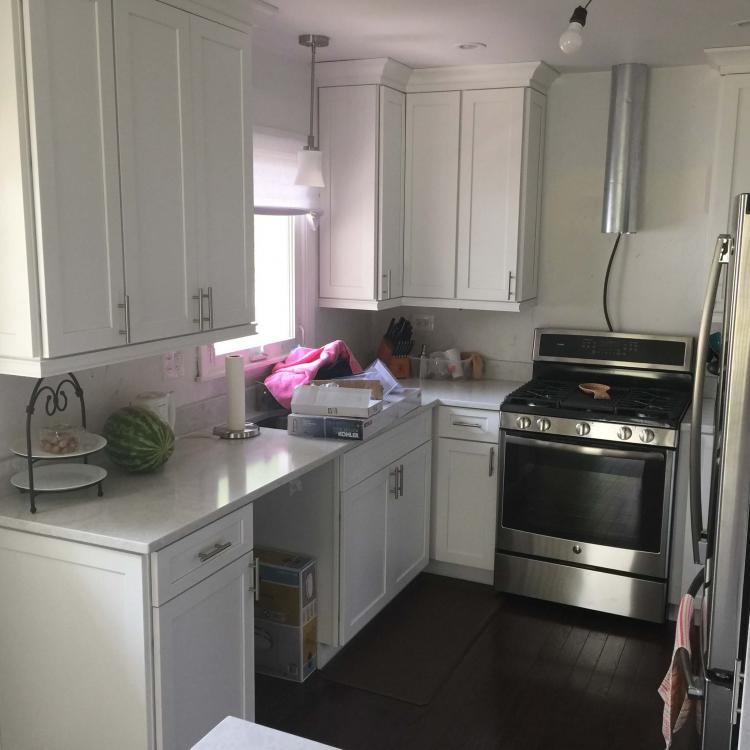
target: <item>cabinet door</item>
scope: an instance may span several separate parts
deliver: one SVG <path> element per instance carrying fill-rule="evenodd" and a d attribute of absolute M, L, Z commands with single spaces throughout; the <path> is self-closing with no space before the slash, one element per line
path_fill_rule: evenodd
<path fill-rule="evenodd" d="M 211 291 L 211 317 L 203 325 L 218 328 L 249 324 L 254 315 L 252 150 L 252 133 L 250 103 L 251 73 L 249 35 L 193 16 L 190 20 L 191 34 L 193 123 L 196 147 L 196 225 L 199 244 L 201 286 Z"/>
<path fill-rule="evenodd" d="M 402 93 L 381 85 L 380 90 L 379 176 L 379 230 L 378 234 L 379 266 L 379 299 L 391 299 L 401 297 L 403 293 L 403 241 L 404 219 L 404 174 L 405 144 L 404 140 L 406 96 Z"/>
<path fill-rule="evenodd" d="M 392 493 L 388 503 L 387 526 L 388 531 L 387 566 L 388 593 L 390 598 L 402 589 L 426 566 L 429 560 L 429 520 L 431 473 L 431 451 L 432 445 L 431 440 L 409 453 L 399 461 L 400 480 L 398 497 L 394 498 Z"/>
<path fill-rule="evenodd" d="M 386 565 L 387 543 L 387 519 L 389 498 L 395 494 L 395 465 L 382 470 L 343 493 L 341 497 L 341 613 L 340 624 L 342 645 L 361 629 L 386 603 L 388 594 Z"/>
<path fill-rule="evenodd" d="M 524 103 L 524 88 L 464 92 L 461 111 L 461 130 L 457 294 L 460 299 L 509 301 L 514 299 L 514 283 L 516 279 L 519 232 L 520 194 L 522 166 Z"/>
<path fill-rule="evenodd" d="M 40 295 L 44 356 L 53 357 L 126 344 L 120 329 L 124 328 L 122 312 L 117 307 L 124 299 L 112 25 L 112 0 L 29 0 L 25 3 L 30 121 L 36 209 L 36 239 L 40 268 Z"/>
<path fill-rule="evenodd" d="M 498 498 L 498 446 L 492 444 L 442 438 L 438 440 L 435 502 L 433 528 L 433 557 L 438 560 L 488 570 L 494 570 L 495 529 Z"/>
<path fill-rule="evenodd" d="M 190 747 L 228 715 L 250 720 L 254 719 L 254 618 L 252 555 L 245 555 L 163 605 L 153 609 L 157 740 L 158 750 L 183 750 Z"/>
<path fill-rule="evenodd" d="M 320 253 L 320 296 L 324 298 L 362 300 L 375 300 L 377 191 L 378 85 L 327 87 L 319 89 L 319 127 L 325 187 L 321 194 Z"/>
<path fill-rule="evenodd" d="M 198 289 L 194 197 L 194 142 L 192 128 L 190 54 L 190 15 L 155 0 L 118 0 L 115 4 L 115 36 L 126 289 L 130 304 L 131 341 L 141 341 L 172 337 L 197 331 L 197 303 L 192 299 Z"/>
<path fill-rule="evenodd" d="M 404 262 L 404 296 L 432 298 L 454 298 L 455 294 L 459 144 L 460 92 L 407 94 L 406 134 L 405 205 Z"/>

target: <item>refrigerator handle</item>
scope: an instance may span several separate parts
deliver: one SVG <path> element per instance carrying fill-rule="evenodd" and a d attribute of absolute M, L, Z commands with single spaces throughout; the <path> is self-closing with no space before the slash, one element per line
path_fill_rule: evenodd
<path fill-rule="evenodd" d="M 694 675 L 693 670 L 691 656 L 685 648 L 681 647 L 676 650 L 675 655 L 683 675 L 684 680 L 690 697 L 696 699 L 703 700 L 705 695 L 705 679 L 704 675 Z M 704 571 L 702 568 L 691 584 L 687 593 L 695 598 L 699 590 L 704 584 Z"/>
<path fill-rule="evenodd" d="M 703 407 L 703 394 L 705 378 L 705 364 L 711 325 L 722 265 L 727 261 L 732 237 L 726 234 L 720 234 L 717 239 L 708 279 L 707 290 L 702 312 L 696 355 L 691 417 L 689 494 L 691 523 L 691 537 L 694 562 L 701 565 L 700 542 L 706 535 L 703 525 L 701 494 L 701 431 Z"/>

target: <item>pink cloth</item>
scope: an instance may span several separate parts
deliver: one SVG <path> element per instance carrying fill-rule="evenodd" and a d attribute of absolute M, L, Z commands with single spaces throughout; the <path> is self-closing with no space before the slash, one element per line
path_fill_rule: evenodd
<path fill-rule="evenodd" d="M 359 374 L 363 372 L 362 368 L 352 352 L 342 340 L 336 340 L 316 349 L 298 347 L 292 351 L 284 361 L 276 364 L 264 383 L 270 392 L 283 408 L 290 409 L 292 396 L 296 387 L 310 383 L 316 376 L 321 367 L 332 364 L 340 360 L 348 361 L 352 374 Z"/>
<path fill-rule="evenodd" d="M 682 597 L 679 609 L 676 626 L 675 637 L 675 643 L 670 668 L 663 679 L 658 691 L 664 703 L 662 730 L 667 750 L 671 745 L 674 734 L 682 728 L 695 709 L 697 723 L 700 724 L 701 717 L 698 702 L 688 696 L 688 687 L 676 658 L 676 653 L 679 648 L 685 648 L 692 657 L 690 636 L 694 610 L 694 598 L 687 594 Z"/>

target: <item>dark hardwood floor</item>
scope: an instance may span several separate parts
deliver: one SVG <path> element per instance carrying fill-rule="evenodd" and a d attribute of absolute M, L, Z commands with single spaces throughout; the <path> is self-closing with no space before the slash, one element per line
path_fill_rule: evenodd
<path fill-rule="evenodd" d="M 422 707 L 334 683 L 317 673 L 300 685 L 257 675 L 256 722 L 347 750 L 423 750 L 530 750 L 551 748 L 585 750 L 660 750 L 665 746 L 660 732 L 662 704 L 656 691 L 668 665 L 672 650 L 673 624 L 660 626 L 519 597 L 503 596 L 501 607 L 429 705 Z M 685 727 L 673 745 L 674 750 L 692 750 L 698 746 L 693 727 Z M 409 588 L 400 596 L 409 597 Z"/>

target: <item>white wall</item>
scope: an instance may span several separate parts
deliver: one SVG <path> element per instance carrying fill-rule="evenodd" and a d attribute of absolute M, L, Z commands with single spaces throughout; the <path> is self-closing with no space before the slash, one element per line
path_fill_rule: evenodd
<path fill-rule="evenodd" d="M 610 290 L 610 315 L 616 330 L 692 335 L 696 333 L 713 242 L 706 235 L 707 210 L 719 76 L 706 66 L 651 69 L 642 200 L 642 228 L 635 236 L 623 237 L 613 269 Z M 549 91 L 544 175 L 539 296 L 535 308 L 522 313 L 424 310 L 435 315 L 436 327 L 428 342 L 437 349 L 455 345 L 480 352 L 491 358 L 511 362 L 529 362 L 533 330 L 537 325 L 605 329 L 601 300 L 603 279 L 614 236 L 600 234 L 601 211 L 608 118 L 610 76 L 608 72 L 565 74 L 556 80 Z M 391 315 L 383 312 L 375 318 L 373 336 L 382 334 Z M 399 310 L 399 314 L 414 316 L 414 310 Z"/>

